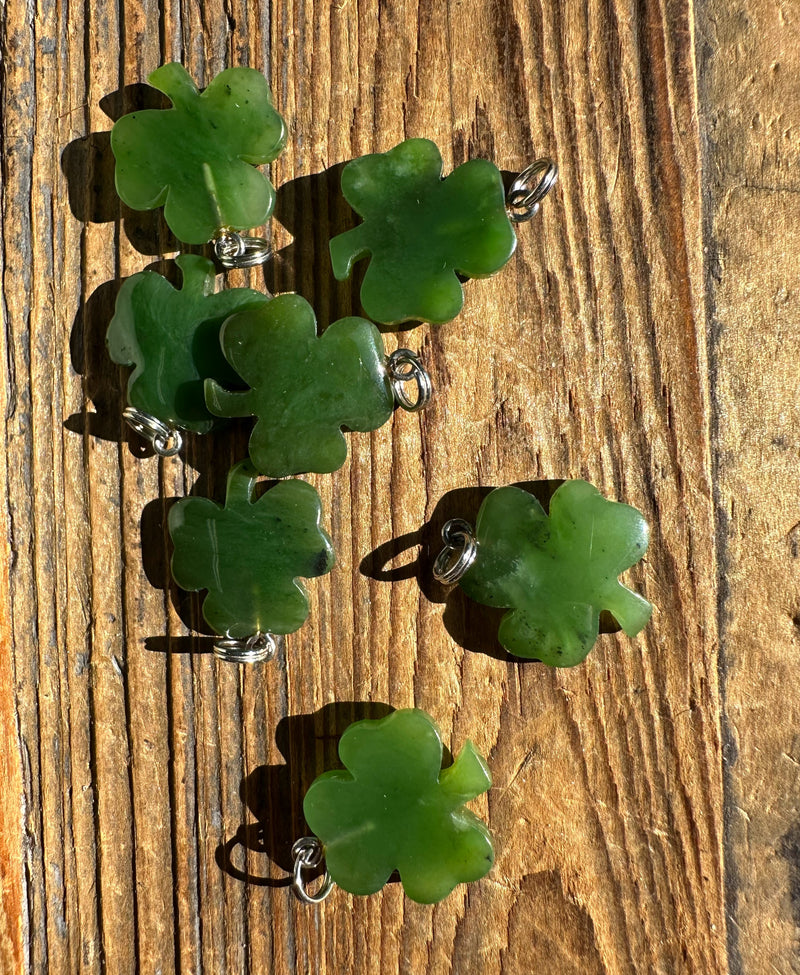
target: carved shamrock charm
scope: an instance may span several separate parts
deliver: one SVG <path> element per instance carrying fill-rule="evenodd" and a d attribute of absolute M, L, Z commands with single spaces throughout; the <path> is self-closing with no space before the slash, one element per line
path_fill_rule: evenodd
<path fill-rule="evenodd" d="M 467 742 L 451 766 L 442 770 L 442 741 L 438 728 L 428 714 L 418 709 L 397 710 L 383 719 L 357 721 L 346 730 L 339 743 L 339 755 L 346 769 L 322 773 L 310 786 L 302 807 L 310 828 L 323 843 L 327 870 L 334 882 L 350 893 L 364 895 L 377 892 L 397 869 L 407 896 L 420 903 L 435 903 L 447 896 L 457 884 L 477 880 L 489 872 L 495 857 L 487 826 L 463 805 L 491 787 L 490 771 L 471 743 Z"/>
<path fill-rule="evenodd" d="M 562 483 L 551 499 L 548 517 L 535 497 L 516 487 L 499 488 L 487 496 L 480 509 L 475 529 L 476 558 L 459 583 L 467 595 L 482 604 L 511 610 L 502 619 L 498 635 L 501 644 L 513 655 L 538 659 L 552 666 L 570 666 L 582 662 L 598 636 L 600 610 L 609 610 L 627 635 L 634 636 L 648 623 L 653 605 L 617 581 L 618 575 L 642 559 L 648 545 L 648 527 L 642 515 L 630 505 L 605 500 L 593 486 L 579 479 Z"/>
<path fill-rule="evenodd" d="M 274 478 L 307 471 L 330 472 L 344 464 L 347 449 L 341 426 L 361 432 L 376 429 L 389 419 L 395 403 L 385 364 L 383 341 L 375 326 L 361 318 L 345 318 L 334 323 L 318 338 L 313 308 L 299 295 L 288 294 L 276 297 L 262 307 L 231 316 L 220 331 L 224 356 L 251 389 L 230 392 L 211 379 L 206 384 L 206 404 L 214 415 L 229 417 L 257 416 L 249 444 L 250 459 L 257 470 Z"/>
<path fill-rule="evenodd" d="M 442 179 L 442 158 L 435 144 L 425 139 L 410 139 L 384 154 L 368 155 L 349 162 L 342 171 L 342 194 L 365 222 L 329 241 L 334 276 L 341 280 L 349 275 L 355 262 L 371 255 L 361 290 L 361 302 L 369 318 L 389 325 L 417 319 L 441 324 L 457 316 L 463 304 L 463 290 L 458 275 L 483 278 L 503 267 L 515 250 L 516 236 L 506 211 L 504 188 L 499 170 L 489 160 L 470 160 Z"/>
<path fill-rule="evenodd" d="M 275 160 L 285 143 L 285 129 L 282 119 L 274 109 L 267 83 L 261 72 L 248 68 L 229 68 L 217 76 L 201 94 L 182 65 L 170 62 L 150 74 L 147 82 L 168 96 L 174 107 L 164 110 L 141 110 L 121 117 L 112 128 L 111 144 L 116 160 L 116 185 L 119 196 L 131 209 L 148 210 L 164 205 L 164 218 L 178 240 L 192 244 L 204 244 L 223 228 L 246 229 L 266 222 L 274 209 L 275 191 L 265 175 L 253 167 Z"/>
<path fill-rule="evenodd" d="M 281 481 L 255 500 L 256 473 L 246 461 L 230 469 L 224 507 L 208 499 L 191 497 L 179 500 L 169 511 L 169 529 L 174 545 L 171 571 L 178 586 L 189 591 L 209 590 L 202 607 L 205 620 L 216 633 L 240 640 L 258 633 L 285 634 L 297 630 L 309 615 L 308 595 L 297 577 L 311 578 L 325 574 L 333 567 L 334 556 L 330 538 L 321 526 L 321 500 L 312 486 L 299 480 Z"/>
<path fill-rule="evenodd" d="M 117 297 L 115 312 L 107 332 L 107 345 L 111 359 L 121 365 L 134 367 L 128 381 L 128 400 L 130 405 L 170 426 L 205 434 L 221 421 L 206 409 L 203 382 L 209 376 L 227 384 L 237 384 L 238 378 L 227 362 L 220 347 L 219 334 L 222 323 L 232 312 L 257 309 L 270 299 L 252 289 L 234 288 L 214 294 L 215 271 L 212 262 L 198 255 L 181 255 L 175 259 L 182 276 L 182 287 L 177 289 L 158 273 L 151 271 L 138 272 L 125 281 Z"/>

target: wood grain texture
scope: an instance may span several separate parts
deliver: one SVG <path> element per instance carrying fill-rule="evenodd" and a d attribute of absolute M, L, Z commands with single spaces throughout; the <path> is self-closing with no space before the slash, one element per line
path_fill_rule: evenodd
<path fill-rule="evenodd" d="M 0 768 L 0 961 L 7 972 L 212 973 L 724 973 L 746 953 L 726 937 L 723 772 L 717 625 L 722 620 L 739 690 L 728 688 L 729 719 L 762 661 L 743 607 L 753 562 L 736 563 L 740 602 L 719 613 L 731 544 L 721 512 L 744 469 L 724 420 L 749 376 L 745 353 L 729 352 L 715 331 L 709 360 L 704 244 L 738 228 L 708 221 L 723 196 L 702 194 L 704 172 L 718 164 L 700 143 L 726 86 L 724 71 L 699 90 L 696 67 L 720 52 L 696 49 L 694 5 L 687 0 L 340 0 L 64 3 L 11 0 L 2 10 L 2 241 L 5 445 L 0 484 L 10 577 L 0 607 L 11 652 L 0 663 L 0 726 L 9 745 Z M 382 431 L 349 435 L 349 461 L 333 476 L 309 478 L 321 493 L 339 562 L 331 575 L 311 584 L 312 616 L 271 665 L 242 669 L 215 661 L 198 629 L 198 602 L 169 586 L 166 514 L 173 499 L 191 492 L 221 500 L 227 468 L 246 451 L 243 431 L 191 439 L 181 458 L 159 463 L 122 429 L 123 374 L 106 359 L 103 336 L 121 280 L 149 265 L 169 273 L 174 244 L 157 214 L 133 214 L 116 201 L 107 134 L 113 119 L 150 98 L 141 86 L 148 72 L 170 58 L 181 60 L 201 85 L 227 65 L 247 64 L 265 71 L 290 130 L 287 148 L 272 168 L 279 195 L 272 232 L 277 255 L 264 273 L 230 275 L 231 283 L 298 291 L 312 302 L 322 325 L 358 310 L 357 284 L 332 281 L 326 241 L 354 219 L 337 190 L 341 163 L 417 135 L 435 140 L 449 168 L 481 155 L 513 174 L 539 155 L 551 155 L 562 169 L 558 188 L 533 222 L 520 228 L 518 252 L 502 273 L 467 285 L 464 312 L 451 324 L 386 334 L 386 345 L 420 349 L 437 385 L 437 398 L 421 416 L 398 413 Z M 302 831 L 301 797 L 314 775 L 335 761 L 337 738 L 351 720 L 414 704 L 431 712 L 454 751 L 469 737 L 489 759 L 495 787 L 473 806 L 492 826 L 498 854 L 492 874 L 431 908 L 408 902 L 397 883 L 368 899 L 337 892 L 318 910 L 299 905 L 286 885 L 291 843 Z M 644 511 L 652 526 L 652 550 L 630 580 L 658 607 L 653 622 L 636 641 L 605 634 L 583 666 L 562 673 L 511 659 L 498 648 L 486 613 L 429 581 L 437 528 L 448 515 L 473 516 L 482 490 L 503 484 L 583 477 Z M 764 873 L 744 870 L 738 833 L 730 850 L 740 891 L 734 922 L 755 928 Z M 766 758 L 728 771 L 726 782 L 753 805 L 771 767 Z M 769 881 L 786 896 L 791 857 L 776 865 Z M 772 488 L 788 508 L 789 470 Z M 745 297 L 734 289 L 723 300 L 738 310 Z"/>
<path fill-rule="evenodd" d="M 800 710 L 794 690 L 800 678 L 800 503 L 794 489 L 798 468 L 800 405 L 797 397 L 800 275 L 797 258 L 800 235 L 797 126 L 800 121 L 800 20 L 796 9 L 781 3 L 743 3 L 732 6 L 711 2 L 701 19 L 698 45 L 705 97 L 713 108 L 704 123 L 707 151 L 709 319 L 712 327 L 711 360 L 715 391 L 715 460 L 720 551 L 720 628 L 725 684 L 727 902 L 731 972 L 800 972 Z"/>

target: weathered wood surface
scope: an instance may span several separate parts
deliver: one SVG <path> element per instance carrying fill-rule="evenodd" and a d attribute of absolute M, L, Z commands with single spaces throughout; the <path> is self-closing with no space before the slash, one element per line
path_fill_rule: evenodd
<path fill-rule="evenodd" d="M 4 462 L 0 466 L 0 517 L 7 540 L 0 600 L 4 631 L 0 670 L 0 971 L 9 972 L 700 973 L 799 972 L 798 675 L 797 327 L 797 13 L 781 0 L 650 0 L 274 3 L 9 3 L 2 9 L 2 213 Z M 365 152 L 388 149 L 406 136 L 430 136 L 442 148 L 446 169 L 479 155 L 514 173 L 537 155 L 550 154 L 562 167 L 558 190 L 520 235 L 515 259 L 493 279 L 468 283 L 464 313 L 448 326 L 387 334 L 386 343 L 422 349 L 438 394 L 423 416 L 398 415 L 383 431 L 350 436 L 350 459 L 336 475 L 310 478 L 322 495 L 339 560 L 333 574 L 312 584 L 312 617 L 274 663 L 245 670 L 216 662 L 191 626 L 198 607 L 169 586 L 165 514 L 172 499 L 191 491 L 220 499 L 228 466 L 245 452 L 241 434 L 191 440 L 182 458 L 162 463 L 140 451 L 120 423 L 123 375 L 106 360 L 103 335 L 121 279 L 174 253 L 160 220 L 123 210 L 115 197 L 107 133 L 115 116 L 141 102 L 145 75 L 165 60 L 181 59 L 201 85 L 226 65 L 249 64 L 267 73 L 291 136 L 272 173 L 279 190 L 274 263 L 251 284 L 304 293 L 324 324 L 358 309 L 355 287 L 331 281 L 326 241 L 352 219 L 337 190 L 341 162 Z M 410 704 L 428 709 L 455 750 L 470 736 L 491 762 L 495 788 L 474 806 L 493 828 L 499 856 L 490 877 L 429 908 L 407 902 L 397 884 L 366 900 L 337 892 L 318 910 L 298 905 L 285 884 L 305 787 L 335 756 L 335 740 L 351 719 Z M 479 487 L 581 476 L 644 511 L 653 525 L 651 553 L 631 579 L 658 606 L 653 622 L 636 641 L 604 635 L 584 666 L 560 673 L 500 653 L 483 612 L 429 584 L 435 528 L 446 515 L 474 513 Z"/>
<path fill-rule="evenodd" d="M 713 4 L 715 15 L 704 17 L 698 40 L 706 158 L 709 359 L 716 404 L 713 432 L 724 710 L 726 900 L 731 971 L 793 973 L 800 972 L 800 711 L 796 691 L 800 675 L 800 499 L 796 490 L 800 436 L 797 347 L 800 340 L 800 210 L 797 132 L 800 112 L 800 12 L 793 5 L 747 1 L 733 5 Z"/>

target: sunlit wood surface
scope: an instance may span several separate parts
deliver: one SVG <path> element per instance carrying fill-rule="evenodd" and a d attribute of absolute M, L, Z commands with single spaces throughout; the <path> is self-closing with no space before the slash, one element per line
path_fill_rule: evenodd
<path fill-rule="evenodd" d="M 798 347 L 800 336 L 800 14 L 788 0 L 369 0 L 113 4 L 9 0 L 2 10 L 2 408 L 7 436 L 0 471 L 0 518 L 7 541 L 2 562 L 0 696 L 0 969 L 4 973 L 433 973 L 557 974 L 800 973 L 800 537 Z M 242 428 L 190 440 L 180 458 L 159 462 L 122 425 L 125 374 L 106 358 L 104 335 L 122 279 L 149 266 L 171 274 L 176 247 L 159 215 L 129 212 L 115 197 L 108 131 L 117 116 L 147 102 L 146 75 L 166 60 L 181 60 L 202 86 L 225 66 L 252 65 L 266 73 L 290 135 L 272 171 L 279 198 L 270 233 L 277 254 L 264 272 L 229 274 L 229 283 L 304 294 L 323 325 L 359 310 L 357 286 L 332 280 L 326 241 L 354 221 L 338 187 L 343 162 L 421 135 L 438 143 L 447 168 L 483 156 L 511 175 L 540 155 L 558 161 L 560 182 L 533 222 L 520 226 L 517 254 L 494 278 L 467 283 L 464 311 L 453 323 L 385 333 L 386 346 L 419 349 L 432 374 L 437 397 L 423 415 L 398 414 L 379 432 L 349 435 L 349 461 L 334 475 L 309 477 L 321 494 L 339 563 L 328 577 L 311 582 L 312 616 L 272 663 L 248 668 L 217 662 L 199 628 L 198 602 L 170 586 L 166 511 L 187 492 L 222 500 L 227 469 L 247 451 Z M 494 833 L 498 861 L 489 876 L 432 907 L 410 903 L 395 882 L 368 899 L 337 891 L 318 909 L 299 904 L 288 887 L 291 842 L 303 833 L 302 796 L 315 775 L 336 762 L 336 740 L 351 720 L 414 704 L 431 712 L 454 752 L 470 737 L 490 762 L 495 786 L 472 806 Z M 652 622 L 637 639 L 603 635 L 584 665 L 561 673 L 508 657 L 494 641 L 496 618 L 430 581 L 437 529 L 448 516 L 472 517 L 487 487 L 581 477 L 642 510 L 652 525 L 651 551 L 628 580 L 657 606 Z"/>

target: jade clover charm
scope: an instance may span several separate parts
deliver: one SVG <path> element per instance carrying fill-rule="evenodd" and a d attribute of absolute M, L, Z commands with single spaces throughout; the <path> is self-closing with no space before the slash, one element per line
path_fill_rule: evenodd
<path fill-rule="evenodd" d="M 177 239 L 185 243 L 202 245 L 221 231 L 244 229 L 265 223 L 274 209 L 275 191 L 265 175 L 253 167 L 275 160 L 285 143 L 285 124 L 273 106 L 267 82 L 261 73 L 251 68 L 231 68 L 220 73 L 201 94 L 184 68 L 179 63 L 168 63 L 150 74 L 147 81 L 170 98 L 173 108 L 161 110 L 141 110 L 121 117 L 112 128 L 111 144 L 116 160 L 116 186 L 119 196 L 131 209 L 148 210 L 164 205 L 164 218 Z"/>
<path fill-rule="evenodd" d="M 330 472 L 343 465 L 348 450 L 341 426 L 357 431 L 372 431 L 385 423 L 391 416 L 395 403 L 392 384 L 386 365 L 382 338 L 373 324 L 361 318 L 346 318 L 331 324 L 319 338 L 313 309 L 299 294 L 284 294 L 257 308 L 237 314 L 226 320 L 221 333 L 222 351 L 233 368 L 250 388 L 243 391 L 229 391 L 212 379 L 205 384 L 206 404 L 213 415 L 228 417 L 257 416 L 249 443 L 250 459 L 257 470 L 274 478 L 304 472 Z"/>
<path fill-rule="evenodd" d="M 350 893 L 361 895 L 376 893 L 397 869 L 407 896 L 420 903 L 436 903 L 448 895 L 457 884 L 477 880 L 487 873 L 494 863 L 494 851 L 488 828 L 463 805 L 489 789 L 491 782 L 490 771 L 471 743 L 467 742 L 451 766 L 442 770 L 442 741 L 438 728 L 428 714 L 418 709 L 405 709 L 378 720 L 362 720 L 351 725 L 340 739 L 339 754 L 346 769 L 322 773 L 310 786 L 303 804 L 305 819 L 323 844 L 327 870 L 334 882 Z"/>
<path fill-rule="evenodd" d="M 617 576 L 643 558 L 648 544 L 648 526 L 641 514 L 629 505 L 605 500 L 593 486 L 581 479 L 562 483 L 551 499 L 548 516 L 534 497 L 516 486 L 502 487 L 490 493 L 480 508 L 474 534 L 475 558 L 458 582 L 468 596 L 481 604 L 510 610 L 503 616 L 498 633 L 499 642 L 513 655 L 540 660 L 552 666 L 571 666 L 582 662 L 598 638 L 600 610 L 608 610 L 628 636 L 635 636 L 647 624 L 652 612 L 652 604 L 620 583 Z"/>
<path fill-rule="evenodd" d="M 295 479 L 278 483 L 259 498 L 254 497 L 257 475 L 246 461 L 229 471 L 225 507 L 205 498 L 191 497 L 180 500 L 169 511 L 169 529 L 174 545 L 172 573 L 177 586 L 190 591 L 209 590 L 203 604 L 203 616 L 217 634 L 241 641 L 257 634 L 287 634 L 300 628 L 309 612 L 307 593 L 297 577 L 311 578 L 325 574 L 333 567 L 334 557 L 330 538 L 320 525 L 321 501 L 313 486 Z"/>
<path fill-rule="evenodd" d="M 107 345 L 111 359 L 121 365 L 134 367 L 128 381 L 128 401 L 130 406 L 168 426 L 204 434 L 221 422 L 205 407 L 204 380 L 210 376 L 223 383 L 238 383 L 238 378 L 227 362 L 220 347 L 219 334 L 223 321 L 234 312 L 257 309 L 268 302 L 267 296 L 250 289 L 234 288 L 214 294 L 215 271 L 212 262 L 198 255 L 182 255 L 175 259 L 182 276 L 182 287 L 176 290 L 166 278 L 153 271 L 140 272 L 127 279 L 121 288 L 107 333 Z"/>
<path fill-rule="evenodd" d="M 370 319 L 390 325 L 416 319 L 441 324 L 457 316 L 464 302 L 460 276 L 485 277 L 499 270 L 510 258 L 516 246 L 516 236 L 506 210 L 505 194 L 500 172 L 490 161 L 478 159 L 466 162 L 442 180 L 442 158 L 436 145 L 427 139 L 410 139 L 384 154 L 367 155 L 349 162 L 342 171 L 342 192 L 349 203 L 363 219 L 362 224 L 330 240 L 330 251 L 335 278 L 342 280 L 350 274 L 354 263 L 371 255 L 361 289 L 361 303 Z"/>

